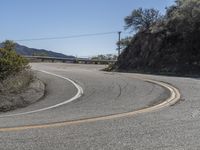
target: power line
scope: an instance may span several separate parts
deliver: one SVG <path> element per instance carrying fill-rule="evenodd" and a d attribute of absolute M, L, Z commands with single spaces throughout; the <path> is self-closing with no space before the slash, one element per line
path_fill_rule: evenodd
<path fill-rule="evenodd" d="M 96 36 L 105 35 L 114 34 L 118 33 L 118 31 L 115 31 L 111 32 L 107 32 L 99 33 L 85 34 L 73 35 L 69 36 L 55 37 L 47 37 L 37 38 L 23 39 L 13 40 L 18 42 L 23 41 L 34 41 L 45 40 L 49 40 L 64 39 L 74 38 L 85 37 Z"/>

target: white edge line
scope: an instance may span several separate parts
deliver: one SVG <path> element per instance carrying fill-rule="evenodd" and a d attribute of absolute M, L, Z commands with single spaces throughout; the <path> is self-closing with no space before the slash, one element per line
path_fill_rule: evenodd
<path fill-rule="evenodd" d="M 17 116 L 24 115 L 28 114 L 35 113 L 48 110 L 51 109 L 67 104 L 77 99 L 82 96 L 84 92 L 83 91 L 82 87 L 76 83 L 72 80 L 68 78 L 64 77 L 63 76 L 52 73 L 45 71 L 41 70 L 37 70 L 37 71 L 51 75 L 55 76 L 59 78 L 61 78 L 70 82 L 76 87 L 77 91 L 76 95 L 71 98 L 70 99 L 65 101 L 61 103 L 59 103 L 55 105 L 44 108 L 31 111 L 19 113 L 13 114 L 4 115 L 0 115 L 0 118 L 8 117 Z"/>

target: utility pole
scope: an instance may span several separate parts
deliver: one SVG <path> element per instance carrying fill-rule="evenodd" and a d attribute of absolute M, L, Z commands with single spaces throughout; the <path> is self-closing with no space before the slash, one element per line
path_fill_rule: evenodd
<path fill-rule="evenodd" d="M 118 56 L 119 58 L 121 47 L 121 31 L 119 31 L 118 34 L 119 37 L 118 42 Z"/>

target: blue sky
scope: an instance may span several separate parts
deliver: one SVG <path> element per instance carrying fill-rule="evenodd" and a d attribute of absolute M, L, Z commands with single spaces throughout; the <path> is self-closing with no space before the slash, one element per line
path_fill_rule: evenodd
<path fill-rule="evenodd" d="M 146 8 L 157 8 L 161 13 L 165 13 L 165 7 L 172 5 L 174 0 L 1 0 L 0 11 L 1 24 L 0 27 L 0 41 L 7 39 L 14 40 L 49 37 L 55 37 L 85 34 L 106 32 L 124 30 L 124 17 L 130 14 L 132 10 L 139 7 Z M 30 41 L 17 42 L 29 47 L 46 49 L 51 50 L 69 55 L 79 56 L 90 56 L 100 54 L 117 53 L 115 44 L 118 38 L 117 32 L 116 34 L 105 35 L 97 36 L 66 39 L 52 40 Z M 124 33 L 122 37 L 126 36 Z"/>

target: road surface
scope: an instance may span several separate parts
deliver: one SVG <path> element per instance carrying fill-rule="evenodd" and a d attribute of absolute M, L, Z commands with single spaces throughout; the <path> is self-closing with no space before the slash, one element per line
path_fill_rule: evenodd
<path fill-rule="evenodd" d="M 48 150 L 59 149 L 68 150 L 77 149 L 153 149 L 200 149 L 199 139 L 200 137 L 200 99 L 200 83 L 199 79 L 159 76 L 134 74 L 128 73 L 111 73 L 100 71 L 104 66 L 98 65 L 87 65 L 56 63 L 34 63 L 31 68 L 41 71 L 35 71 L 37 76 L 46 84 L 47 91 L 44 99 L 30 106 L 6 113 L 0 113 L 0 149 L 44 149 Z M 170 96 L 169 90 L 157 84 L 143 81 L 137 78 L 145 78 L 168 83 L 178 88 L 181 94 L 181 100 L 175 105 L 151 112 L 114 118 L 89 121 L 86 120 L 93 118 L 99 118 L 116 114 L 122 114 L 126 112 L 131 112 L 157 105 Z M 74 120 L 80 121 L 73 123 Z M 72 102 L 68 102 L 71 98 Z"/>

